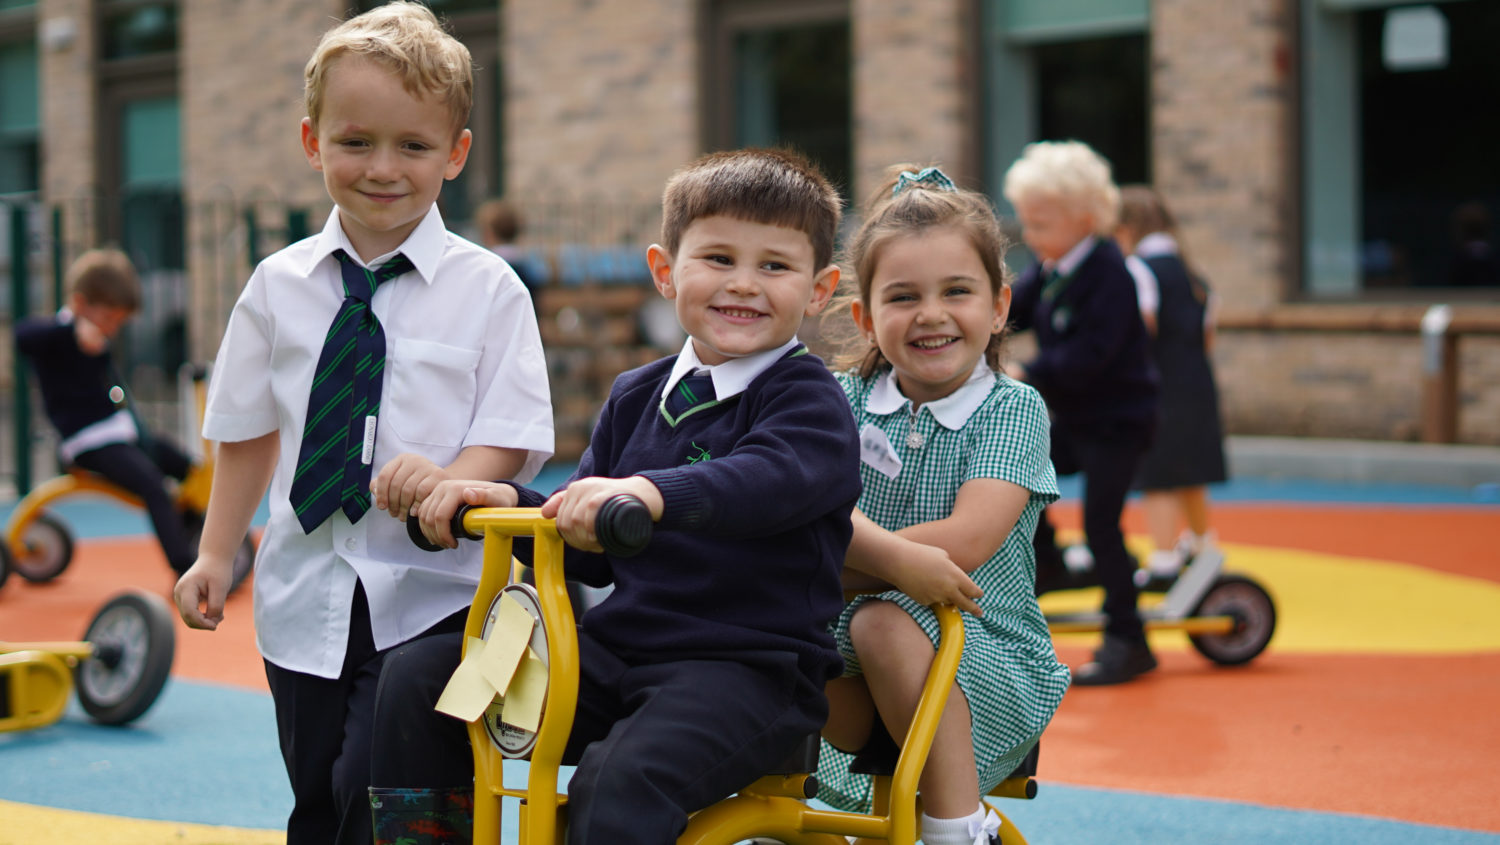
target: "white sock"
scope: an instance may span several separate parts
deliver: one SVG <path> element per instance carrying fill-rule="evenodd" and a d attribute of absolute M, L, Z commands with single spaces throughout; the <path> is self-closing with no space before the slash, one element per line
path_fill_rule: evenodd
<path fill-rule="evenodd" d="M 924 812 L 921 817 L 921 841 L 926 845 L 975 845 L 976 842 L 987 843 L 990 836 L 999 831 L 999 818 L 981 803 L 974 813 L 967 816 L 947 819 L 934 818 Z"/>

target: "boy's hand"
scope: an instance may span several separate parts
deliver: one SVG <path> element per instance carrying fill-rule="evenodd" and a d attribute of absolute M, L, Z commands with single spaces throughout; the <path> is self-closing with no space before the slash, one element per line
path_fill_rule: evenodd
<path fill-rule="evenodd" d="M 189 628 L 214 630 L 223 619 L 225 602 L 232 578 L 233 560 L 218 560 L 201 556 L 182 576 L 174 587 L 173 598 L 180 615 Z"/>
<path fill-rule="evenodd" d="M 594 477 L 579 479 L 547 500 L 541 508 L 541 516 L 555 518 L 560 535 L 570 545 L 583 551 L 602 552 L 595 533 L 595 521 L 599 509 L 605 501 L 615 494 L 624 493 L 637 496 L 647 507 L 654 522 L 660 519 L 664 505 L 660 491 L 648 480 L 637 475 L 621 479 Z"/>
<path fill-rule="evenodd" d="M 75 338 L 80 349 L 90 355 L 97 355 L 104 351 L 107 346 L 108 340 L 100 328 L 91 321 L 84 317 L 75 314 L 74 321 Z"/>
<path fill-rule="evenodd" d="M 458 544 L 451 531 L 451 518 L 462 504 L 486 507 L 515 507 L 519 501 L 517 491 L 509 485 L 494 482 L 459 480 L 445 480 L 438 483 L 415 510 L 423 533 L 429 542 L 444 548 L 454 548 Z"/>
<path fill-rule="evenodd" d="M 947 603 L 976 616 L 982 616 L 983 611 L 974 600 L 982 597 L 983 592 L 962 568 L 952 561 L 947 552 L 940 548 L 913 541 L 906 541 L 910 549 L 901 556 L 901 563 L 893 578 L 893 586 L 924 605 Z"/>
<path fill-rule="evenodd" d="M 449 478 L 445 470 L 426 458 L 412 453 L 402 453 L 386 464 L 371 482 L 371 490 L 375 509 L 388 511 L 392 517 L 403 521 L 416 512 L 414 507 L 420 503 L 431 493 L 438 483 Z"/>

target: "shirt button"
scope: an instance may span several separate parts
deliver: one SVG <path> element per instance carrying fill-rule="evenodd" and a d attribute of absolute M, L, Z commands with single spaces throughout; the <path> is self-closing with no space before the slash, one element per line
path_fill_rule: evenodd
<path fill-rule="evenodd" d="M 358 546 L 358 541 L 353 538 L 347 538 L 344 543 L 346 549 L 352 551 L 357 550 Z"/>

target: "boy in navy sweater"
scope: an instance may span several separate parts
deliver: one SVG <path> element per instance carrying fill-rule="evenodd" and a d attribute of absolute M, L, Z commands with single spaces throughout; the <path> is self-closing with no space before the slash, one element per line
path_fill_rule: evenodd
<path fill-rule="evenodd" d="M 1126 549 L 1120 523 L 1124 504 L 1137 469 L 1152 440 L 1156 424 L 1158 381 L 1132 278 L 1116 245 L 1108 237 L 1118 213 L 1119 195 L 1107 162 L 1084 143 L 1072 141 L 1031 143 L 1006 174 L 1004 192 L 1016 209 L 1025 241 L 1037 259 L 1014 285 L 1011 313 L 1017 331 L 1034 330 L 1039 353 L 1028 363 L 1007 365 L 1007 375 L 1037 387 L 1052 414 L 1052 456 L 1058 475 L 1083 474 L 1083 528 L 1104 595 L 1104 640 L 1091 661 L 1073 672 L 1074 685 L 1108 685 L 1127 681 L 1156 667 L 1137 608 L 1136 564 Z M 1068 580 L 1045 512 L 1036 529 L 1038 593 Z"/>
<path fill-rule="evenodd" d="M 541 506 L 571 547 L 566 562 L 569 577 L 614 590 L 581 621 L 579 705 L 566 757 L 578 766 L 569 786 L 569 842 L 672 842 L 686 826 L 688 815 L 748 785 L 823 725 L 828 711 L 822 687 L 843 668 L 826 628 L 842 607 L 840 570 L 851 536 L 851 512 L 859 492 L 857 437 L 846 398 L 823 364 L 795 339 L 801 320 L 823 309 L 839 280 L 831 255 L 840 212 L 836 192 L 808 162 L 786 152 L 758 150 L 711 154 L 678 171 L 665 187 L 662 243 L 647 250 L 653 280 L 690 336 L 681 353 L 619 376 L 573 480 L 551 498 L 513 485 L 444 481 L 418 508 L 424 531 L 436 544 L 453 545 L 447 524 L 458 504 Z M 459 637 L 391 654 L 377 707 L 374 785 L 471 790 L 472 760 L 463 724 L 431 710 L 459 657 Z M 599 505 L 616 493 L 631 493 L 646 502 L 658 529 L 646 551 L 626 561 L 603 555 L 592 530 Z"/>
<path fill-rule="evenodd" d="M 191 460 L 169 441 L 141 430 L 134 415 L 119 405 L 124 395 L 111 362 L 110 341 L 139 308 L 141 296 L 139 278 L 129 258 L 117 249 L 94 249 L 81 254 L 67 272 L 68 306 L 54 316 L 23 319 L 15 327 L 16 348 L 30 360 L 36 375 L 46 414 L 59 436 L 58 454 L 64 465 L 97 473 L 142 499 L 168 564 L 180 575 L 194 562 L 196 550 L 190 547 L 182 517 L 166 484 L 167 477 L 183 480 L 192 468 Z"/>

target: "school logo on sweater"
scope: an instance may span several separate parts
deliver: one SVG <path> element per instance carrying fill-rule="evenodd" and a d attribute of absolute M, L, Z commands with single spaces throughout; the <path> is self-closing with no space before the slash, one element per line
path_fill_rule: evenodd
<path fill-rule="evenodd" d="M 711 455 L 708 450 L 697 445 L 695 441 L 690 444 L 696 450 L 697 454 L 690 454 L 686 456 L 686 462 L 690 465 L 711 460 Z"/>

